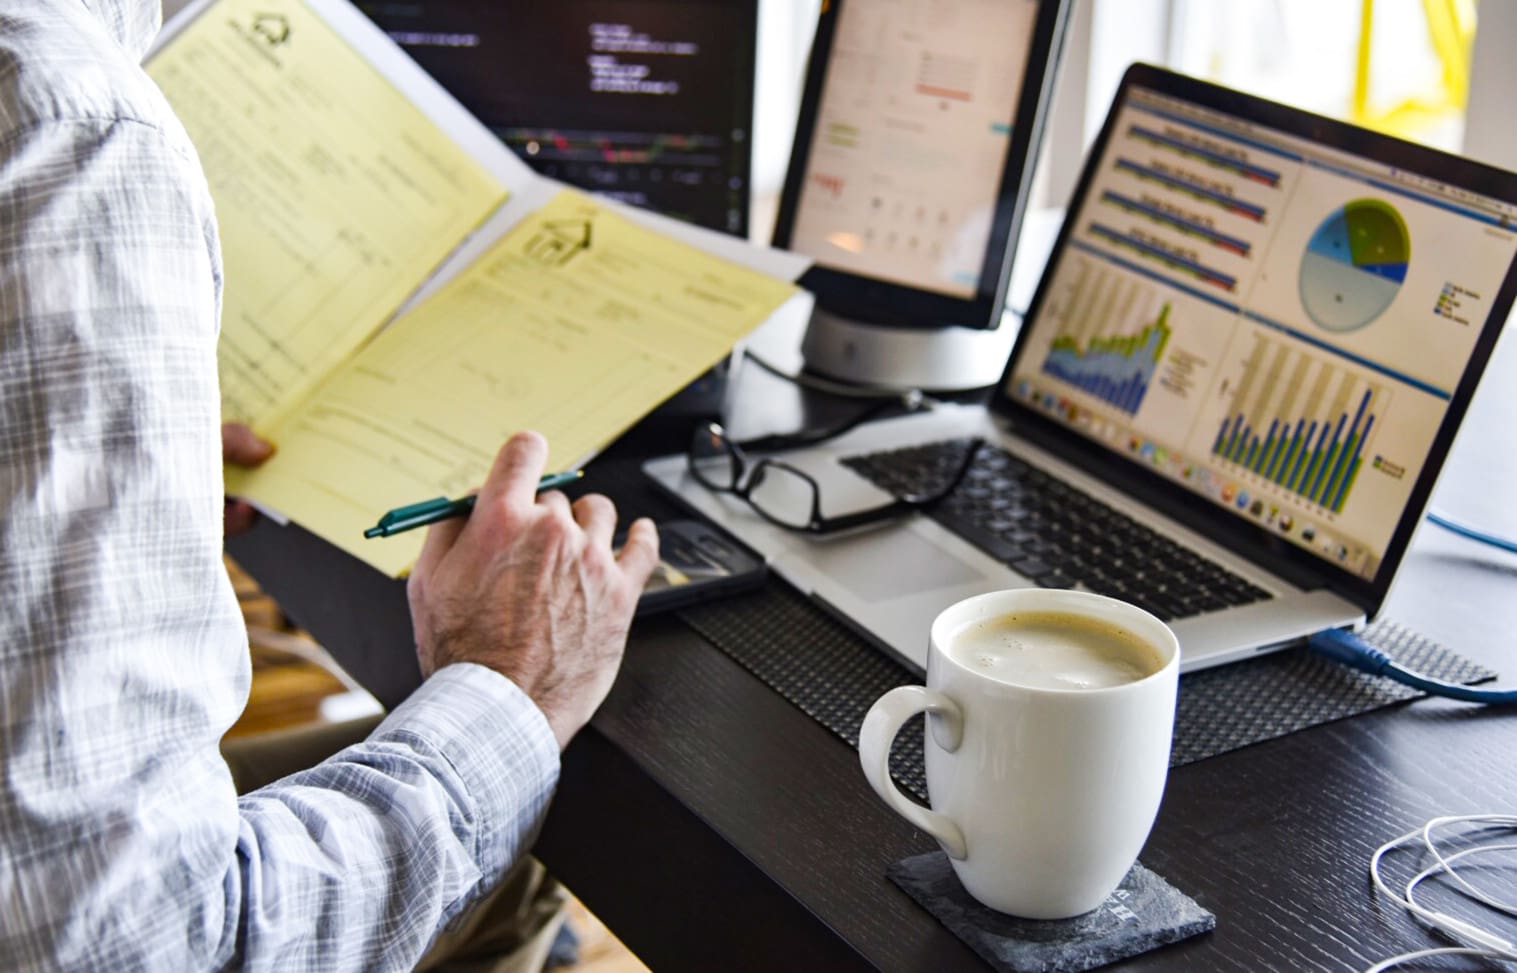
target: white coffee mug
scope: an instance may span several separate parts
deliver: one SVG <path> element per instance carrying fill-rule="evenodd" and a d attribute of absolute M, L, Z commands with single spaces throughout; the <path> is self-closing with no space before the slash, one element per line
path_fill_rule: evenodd
<path fill-rule="evenodd" d="M 888 692 L 872 706 L 862 725 L 859 752 L 867 780 L 892 809 L 940 842 L 965 889 L 978 901 L 998 911 L 1033 919 L 1063 919 L 1093 910 L 1115 889 L 1136 860 L 1155 819 L 1166 780 L 1177 691 L 1179 644 L 1169 626 L 1133 605 L 1094 594 L 1064 590 L 1016 589 L 974 596 L 944 609 L 931 624 L 926 686 L 905 686 Z M 1153 651 L 1146 675 L 1100 688 L 1036 685 L 1047 680 L 995 669 L 995 660 L 952 653 L 953 640 L 971 628 L 1029 615 L 1073 617 L 1123 632 Z M 889 754 L 895 735 L 912 715 L 928 713 L 925 758 L 931 810 L 904 795 L 889 777 Z"/>

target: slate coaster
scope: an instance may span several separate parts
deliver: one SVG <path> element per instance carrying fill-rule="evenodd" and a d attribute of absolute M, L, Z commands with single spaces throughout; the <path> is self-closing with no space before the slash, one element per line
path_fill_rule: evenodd
<path fill-rule="evenodd" d="M 1138 862 L 1115 891 L 1097 910 L 1067 920 L 1030 920 L 1010 916 L 981 905 L 967 893 L 953 871 L 948 856 L 940 851 L 904 859 L 887 867 L 887 876 L 996 969 L 1013 973 L 1070 973 L 1087 970 L 1215 929 L 1216 917 Z"/>

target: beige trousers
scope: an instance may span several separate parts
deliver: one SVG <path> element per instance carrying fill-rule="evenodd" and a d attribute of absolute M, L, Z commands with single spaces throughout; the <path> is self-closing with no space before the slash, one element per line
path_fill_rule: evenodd
<path fill-rule="evenodd" d="M 539 973 L 564 919 L 567 894 L 535 859 L 525 855 L 477 905 L 441 932 L 416 969 L 438 973 Z M 380 720 L 379 716 L 352 721 L 223 740 L 222 749 L 239 795 L 313 765 L 351 744 L 366 738 Z"/>

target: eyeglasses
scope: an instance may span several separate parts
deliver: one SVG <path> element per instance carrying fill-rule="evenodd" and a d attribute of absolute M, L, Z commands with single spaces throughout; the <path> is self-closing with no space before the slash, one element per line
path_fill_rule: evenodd
<path fill-rule="evenodd" d="M 928 494 L 902 496 L 883 506 L 830 517 L 821 512 L 820 487 L 812 476 L 790 464 L 768 457 L 753 459 L 744 451 L 753 444 L 740 444 L 730 439 L 718 423 L 696 429 L 687 458 L 689 472 L 698 482 L 712 491 L 736 495 L 767 521 L 781 527 L 821 535 L 895 518 L 915 511 L 927 509 L 948 497 L 965 477 L 983 441 L 973 440 L 956 470 L 945 484 Z M 784 437 L 769 437 L 762 441 L 768 445 Z"/>

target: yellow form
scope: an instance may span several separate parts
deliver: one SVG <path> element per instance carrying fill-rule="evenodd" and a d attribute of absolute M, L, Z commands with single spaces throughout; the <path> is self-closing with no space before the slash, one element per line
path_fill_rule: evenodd
<path fill-rule="evenodd" d="M 418 558 L 424 530 L 374 540 L 361 537 L 386 510 L 439 496 L 457 497 L 480 485 L 500 445 L 515 431 L 533 428 L 549 438 L 549 473 L 576 468 L 667 398 L 715 364 L 795 293 L 793 285 L 728 262 L 636 225 L 579 193 L 564 190 L 526 219 L 454 281 L 392 325 L 349 361 L 271 433 L 280 450 L 264 468 L 247 474 L 229 470 L 229 491 L 270 506 L 384 572 L 399 576 Z"/>
<path fill-rule="evenodd" d="M 376 331 L 452 250 L 505 200 L 508 191 L 300 0 L 222 0 L 168 43 L 146 66 L 180 117 L 197 149 L 216 205 L 226 272 L 219 364 L 224 419 L 247 421 L 266 434 L 281 414 Z"/>

